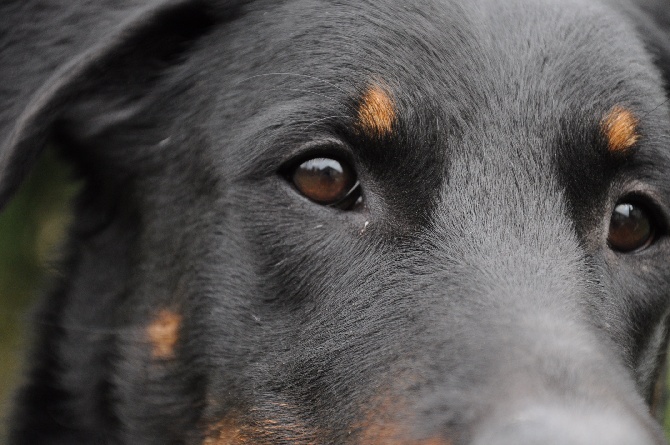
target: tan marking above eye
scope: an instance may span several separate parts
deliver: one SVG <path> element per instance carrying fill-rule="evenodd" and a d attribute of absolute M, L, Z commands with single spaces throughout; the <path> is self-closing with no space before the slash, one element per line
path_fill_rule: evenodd
<path fill-rule="evenodd" d="M 636 144 L 639 139 L 638 128 L 638 119 L 631 111 L 619 105 L 613 107 L 603 119 L 601 123 L 601 128 L 607 140 L 609 151 L 613 153 L 624 153 Z"/>
<path fill-rule="evenodd" d="M 179 339 L 179 335 L 182 319 L 181 314 L 166 309 L 162 309 L 149 325 L 146 331 L 148 339 L 152 346 L 152 356 L 156 359 L 168 359 L 174 357 L 174 349 Z"/>
<path fill-rule="evenodd" d="M 373 136 L 383 136 L 392 132 L 394 123 L 396 119 L 396 111 L 394 102 L 391 96 L 385 89 L 378 85 L 372 85 L 365 92 L 361 100 L 358 111 L 358 122 L 364 131 Z"/>

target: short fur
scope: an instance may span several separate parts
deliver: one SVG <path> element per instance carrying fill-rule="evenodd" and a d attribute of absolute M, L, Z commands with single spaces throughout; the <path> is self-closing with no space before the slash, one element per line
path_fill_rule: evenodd
<path fill-rule="evenodd" d="M 423 0 L 408 2 L 385 0 L 78 0 L 8 0 L 0 4 L 0 205 L 9 199 L 45 145 L 55 146 L 85 180 L 70 233 L 63 277 L 48 295 L 35 325 L 39 331 L 28 384 L 19 392 L 11 425 L 12 444 L 247 444 L 656 445 L 666 443 L 648 410 L 667 342 L 670 305 L 670 116 L 670 3 L 666 0 Z M 305 159 L 326 156 L 348 162 L 357 173 L 363 202 L 349 210 L 319 205 L 302 196 L 290 181 L 290 170 Z M 617 253 L 606 242 L 611 213 L 622 199 L 646 206 L 656 227 L 654 243 L 638 253 Z M 615 142 L 602 127 L 612 109 L 627 110 L 627 127 L 610 122 L 622 137 Z"/>

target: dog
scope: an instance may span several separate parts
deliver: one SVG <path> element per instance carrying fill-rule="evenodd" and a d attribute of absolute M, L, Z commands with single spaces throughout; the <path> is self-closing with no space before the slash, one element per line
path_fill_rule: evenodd
<path fill-rule="evenodd" d="M 53 1 L 22 0 L 1 3 L 0 203 L 7 202 L 45 146 L 54 147 L 84 182 L 63 254 L 62 272 L 35 316 L 36 341 L 25 385 L 17 392 L 9 436 L 12 444 L 103 444 L 620 445 L 658 445 L 667 443 L 651 412 L 667 346 L 670 291 L 670 4 L 667 0 L 418 0 L 412 3 L 387 0 L 145 0 Z"/>

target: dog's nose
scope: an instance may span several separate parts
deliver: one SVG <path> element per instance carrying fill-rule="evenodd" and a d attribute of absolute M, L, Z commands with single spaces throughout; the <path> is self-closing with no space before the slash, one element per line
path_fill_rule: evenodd
<path fill-rule="evenodd" d="M 535 406 L 521 410 L 515 414 L 498 417 L 495 421 L 484 423 L 470 445 L 662 445 L 666 444 L 660 433 L 652 426 L 643 424 L 635 415 L 611 411 L 604 409 L 597 410 L 573 409 L 558 407 Z"/>

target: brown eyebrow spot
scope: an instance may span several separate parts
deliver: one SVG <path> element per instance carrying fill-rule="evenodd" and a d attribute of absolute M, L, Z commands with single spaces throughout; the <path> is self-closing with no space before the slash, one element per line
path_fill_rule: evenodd
<path fill-rule="evenodd" d="M 179 338 L 179 333 L 182 319 L 182 315 L 170 310 L 162 309 L 149 325 L 146 331 L 148 339 L 152 346 L 152 354 L 154 359 L 168 359 L 174 357 L 174 350 Z"/>
<path fill-rule="evenodd" d="M 364 131 L 373 136 L 383 136 L 392 132 L 394 123 L 396 118 L 396 112 L 394 102 L 391 96 L 385 89 L 378 85 L 370 85 L 362 97 L 358 111 L 358 122 Z"/>
<path fill-rule="evenodd" d="M 601 122 L 601 129 L 607 140 L 609 151 L 613 153 L 624 153 L 630 149 L 639 139 L 639 135 L 637 131 L 638 120 L 631 111 L 619 105 L 611 109 Z"/>

